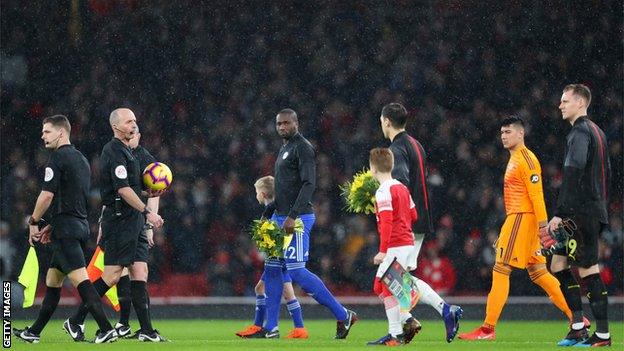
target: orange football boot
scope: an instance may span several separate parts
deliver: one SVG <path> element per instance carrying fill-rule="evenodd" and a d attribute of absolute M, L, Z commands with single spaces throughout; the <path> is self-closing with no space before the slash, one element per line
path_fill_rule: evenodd
<path fill-rule="evenodd" d="M 308 331 L 304 328 L 294 328 L 294 329 L 290 331 L 286 337 L 286 339 L 307 339 L 308 337 Z"/>
<path fill-rule="evenodd" d="M 496 340 L 495 330 L 492 328 L 484 326 L 480 326 L 471 332 L 465 333 L 459 335 L 459 339 L 466 340 Z"/>
<path fill-rule="evenodd" d="M 245 338 L 255 333 L 256 333 L 262 329 L 263 328 L 255 325 L 252 325 L 245 328 L 245 329 L 236 333 L 236 335 L 242 338 Z"/>

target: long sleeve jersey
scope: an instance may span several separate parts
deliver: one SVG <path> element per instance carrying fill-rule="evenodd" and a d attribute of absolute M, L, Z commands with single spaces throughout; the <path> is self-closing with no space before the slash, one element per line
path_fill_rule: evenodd
<path fill-rule="evenodd" d="M 434 232 L 427 183 L 427 173 L 426 154 L 422 145 L 414 138 L 410 136 L 407 132 L 403 131 L 395 136 L 389 148 L 392 152 L 394 157 L 394 167 L 392 171 L 392 177 L 405 185 L 408 189 L 416 207 L 420 220 L 415 223 L 413 229 L 416 233 L 429 234 Z"/>
<path fill-rule="evenodd" d="M 508 215 L 516 213 L 534 213 L 538 223 L 542 226 L 546 225 L 548 219 L 544 199 L 542 180 L 541 167 L 537 157 L 526 146 L 522 145 L 512 152 L 508 162 L 504 178 L 504 199 L 506 214 Z"/>
<path fill-rule="evenodd" d="M 311 143 L 298 133 L 280 148 L 275 164 L 275 210 L 277 215 L 285 215 L 294 218 L 302 214 L 313 213 L 312 196 L 315 190 L 316 180 L 315 152 Z"/>
<path fill-rule="evenodd" d="M 412 225 L 418 218 L 418 214 L 413 201 L 406 186 L 397 180 L 393 179 L 382 183 L 378 189 L 375 196 L 376 204 L 376 213 L 378 230 L 380 237 L 379 252 L 386 253 L 388 248 L 401 246 L 414 245 L 414 235 L 412 229 Z"/>
<path fill-rule="evenodd" d="M 580 117 L 575 122 L 567 137 L 563 169 L 563 179 L 558 198 L 555 214 L 560 217 L 568 217 L 574 214 L 583 214 L 597 216 L 602 224 L 608 224 L 607 206 L 610 175 L 610 163 L 608 155 L 608 146 L 604 132 L 594 123 L 586 117 Z"/>

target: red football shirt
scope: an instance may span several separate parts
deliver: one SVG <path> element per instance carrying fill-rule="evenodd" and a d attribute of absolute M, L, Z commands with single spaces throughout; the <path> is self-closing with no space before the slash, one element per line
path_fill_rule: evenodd
<path fill-rule="evenodd" d="M 375 195 L 376 203 L 376 213 L 380 243 L 379 251 L 385 253 L 388 248 L 410 245 L 414 245 L 414 236 L 412 230 L 412 223 L 416 221 L 418 217 L 415 205 L 406 186 L 395 179 L 382 182 Z"/>

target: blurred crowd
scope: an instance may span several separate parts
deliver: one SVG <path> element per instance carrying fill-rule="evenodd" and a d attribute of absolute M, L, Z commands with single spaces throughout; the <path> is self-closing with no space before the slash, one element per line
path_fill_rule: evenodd
<path fill-rule="evenodd" d="M 505 216 L 502 198 L 502 182 L 508 154 L 500 145 L 498 121 L 511 113 L 520 115 L 528 125 L 527 145 L 541 160 L 548 209 L 551 214 L 561 182 L 561 163 L 568 129 L 557 108 L 563 87 L 569 83 L 587 83 L 594 95 L 589 116 L 607 133 L 612 167 L 610 199 L 611 229 L 600 238 L 600 261 L 610 293 L 623 293 L 622 181 L 622 23 L 617 2 L 567 2 L 555 7 L 538 1 L 499 2 L 477 1 L 364 3 L 312 1 L 223 2 L 218 6 L 209 2 L 87 0 L 43 3 L 26 7 L 19 1 L 3 1 L 1 32 L 2 90 L 0 105 L 2 113 L 0 231 L 1 255 L 0 274 L 4 279 L 17 277 L 27 249 L 25 219 L 32 211 L 48 156 L 39 138 L 42 117 L 65 113 L 72 123 L 72 142 L 91 160 L 93 184 L 90 206 L 94 248 L 100 207 L 98 166 L 101 148 L 112 136 L 107 117 L 114 108 L 124 106 L 135 111 L 142 134 L 142 144 L 175 172 L 173 186 L 161 203 L 165 227 L 156 233 L 156 246 L 151 250 L 150 279 L 156 285 L 185 274 L 205 281 L 205 295 L 250 295 L 264 265 L 247 232 L 250 222 L 263 212 L 254 195 L 254 179 L 271 173 L 281 141 L 274 130 L 275 113 L 286 106 L 298 111 L 301 131 L 317 148 L 316 224 L 313 230 L 309 266 L 333 289 L 345 294 L 370 293 L 374 271 L 372 260 L 378 246 L 374 218 L 345 214 L 337 186 L 367 165 L 368 149 L 389 144 L 382 137 L 378 118 L 383 105 L 397 100 L 409 109 L 408 131 L 424 145 L 429 163 L 428 177 L 436 232 L 428 237 L 420 256 L 418 274 L 444 294 L 475 294 L 489 291 L 494 254 L 492 247 Z M 539 294 L 522 271 L 511 276 L 528 284 L 512 284 L 512 294 Z"/>

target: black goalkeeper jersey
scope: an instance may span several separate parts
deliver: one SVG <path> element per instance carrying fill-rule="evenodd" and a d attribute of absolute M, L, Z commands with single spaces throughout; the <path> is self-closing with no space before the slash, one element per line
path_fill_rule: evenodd
<path fill-rule="evenodd" d="M 555 215 L 559 217 L 568 217 L 575 214 L 582 214 L 596 216 L 604 224 L 608 223 L 607 205 L 610 176 L 610 163 L 608 153 L 608 146 L 604 132 L 593 122 L 585 116 L 577 119 L 567 137 L 563 169 L 563 180 L 559 193 Z"/>
<path fill-rule="evenodd" d="M 312 203 L 312 196 L 315 190 L 316 180 L 315 152 L 311 143 L 298 133 L 280 148 L 275 164 L 275 207 L 276 214 L 281 216 L 286 215 L 294 219 L 299 215 L 313 212 Z"/>

